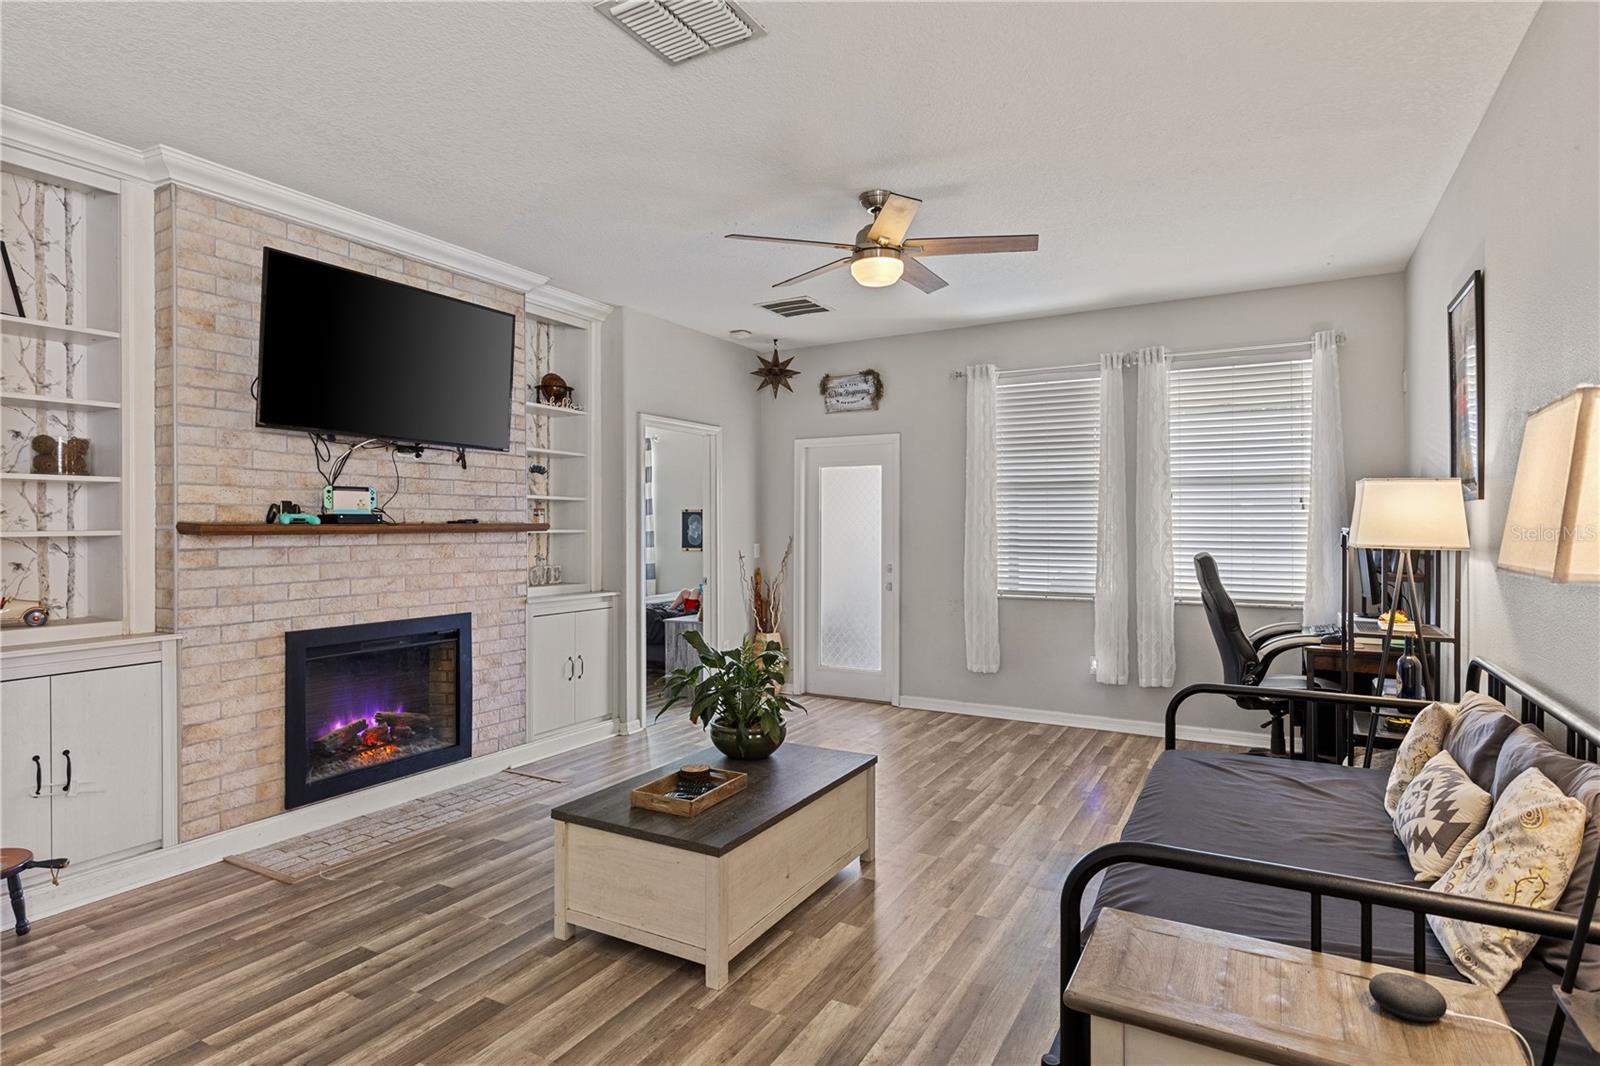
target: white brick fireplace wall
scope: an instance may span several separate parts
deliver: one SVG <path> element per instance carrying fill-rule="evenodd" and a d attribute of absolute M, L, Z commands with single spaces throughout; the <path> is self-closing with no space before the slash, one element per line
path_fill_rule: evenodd
<path fill-rule="evenodd" d="M 469 452 L 465 471 L 444 451 L 400 460 L 401 487 L 392 509 L 408 521 L 440 522 L 459 517 L 516 522 L 527 519 L 522 294 L 178 186 L 166 184 L 157 191 L 157 623 L 180 633 L 180 837 L 186 841 L 277 814 L 282 808 L 284 631 L 465 611 L 473 613 L 474 755 L 522 743 L 525 735 L 525 598 L 527 537 L 519 534 L 195 538 L 174 533 L 175 521 L 259 521 L 270 503 L 290 498 L 313 510 L 322 486 L 306 435 L 256 428 L 251 385 L 256 373 L 262 248 L 270 246 L 516 313 L 517 356 L 511 396 L 511 452 Z M 387 453 L 374 450 L 352 459 L 342 481 L 391 491 L 396 477 Z"/>

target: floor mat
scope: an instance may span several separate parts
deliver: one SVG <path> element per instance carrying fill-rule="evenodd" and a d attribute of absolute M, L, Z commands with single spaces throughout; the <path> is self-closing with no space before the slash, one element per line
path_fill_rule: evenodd
<path fill-rule="evenodd" d="M 487 814 L 551 790 L 560 782 L 510 771 L 505 771 L 252 851 L 227 857 L 224 861 L 290 885 L 382 853 L 472 817 Z"/>

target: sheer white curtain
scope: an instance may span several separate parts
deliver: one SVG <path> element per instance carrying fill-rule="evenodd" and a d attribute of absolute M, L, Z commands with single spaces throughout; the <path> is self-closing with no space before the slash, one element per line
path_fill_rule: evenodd
<path fill-rule="evenodd" d="M 1124 438 L 1124 394 L 1122 369 L 1129 358 L 1128 353 L 1103 353 L 1100 358 L 1100 437 L 1097 534 L 1098 552 L 1094 606 L 1094 671 L 1097 682 L 1119 686 L 1127 683 L 1129 654 L 1128 623 L 1130 608 L 1129 563 L 1125 537 L 1128 519 L 1126 449 Z"/>
<path fill-rule="evenodd" d="M 996 673 L 1000 664 L 998 598 L 996 497 L 996 381 L 994 365 L 982 364 L 965 368 L 967 416 L 966 433 L 965 530 L 963 594 L 967 670 L 979 673 Z"/>
<path fill-rule="evenodd" d="M 1173 565 L 1172 554 L 1172 511 L 1169 442 L 1169 356 L 1164 346 L 1139 349 L 1130 359 L 1137 367 L 1136 396 L 1135 585 L 1138 676 L 1140 687 L 1171 687 L 1175 673 Z"/>
<path fill-rule="evenodd" d="M 1302 623 L 1308 626 L 1337 622 L 1341 603 L 1339 530 L 1347 521 L 1346 493 L 1337 342 L 1334 331 L 1319 331 L 1314 334 L 1312 350 L 1312 437 L 1310 491 L 1308 510 L 1305 593 Z"/>

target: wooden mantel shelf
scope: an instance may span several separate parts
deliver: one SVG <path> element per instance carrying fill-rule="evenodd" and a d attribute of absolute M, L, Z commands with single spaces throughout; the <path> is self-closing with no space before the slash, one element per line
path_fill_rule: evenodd
<path fill-rule="evenodd" d="M 256 522 L 199 522 L 183 521 L 176 524 L 177 533 L 193 536 L 308 536 L 374 534 L 464 534 L 541 532 L 549 529 L 548 523 L 518 522 L 442 523 L 415 523 L 287 524 Z"/>

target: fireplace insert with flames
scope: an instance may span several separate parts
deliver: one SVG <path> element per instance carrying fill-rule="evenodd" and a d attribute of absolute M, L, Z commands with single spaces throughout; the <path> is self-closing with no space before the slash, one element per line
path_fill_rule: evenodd
<path fill-rule="evenodd" d="M 471 755 L 471 664 L 470 613 L 392 622 L 287 632 L 286 636 L 285 807 L 295 807 L 464 758 Z"/>

